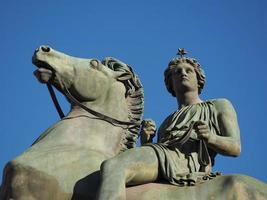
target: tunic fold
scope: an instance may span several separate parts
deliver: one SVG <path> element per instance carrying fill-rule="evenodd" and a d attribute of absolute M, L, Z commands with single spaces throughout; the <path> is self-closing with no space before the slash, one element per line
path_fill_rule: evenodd
<path fill-rule="evenodd" d="M 198 139 L 195 131 L 191 127 L 194 123 L 201 120 L 208 124 L 211 134 L 220 135 L 216 109 L 213 102 L 217 100 L 209 100 L 209 101 L 187 106 L 173 113 L 166 118 L 158 130 L 158 143 L 154 144 L 146 144 L 154 149 L 157 155 L 159 163 L 161 176 L 170 183 L 176 185 L 193 185 L 216 176 L 211 171 L 213 165 L 216 152 L 208 148 L 208 159 L 210 160 L 209 164 L 205 166 L 200 162 L 199 157 L 200 140 Z M 188 133 L 190 130 L 190 138 L 183 144 L 172 145 L 176 141 L 180 139 Z"/>

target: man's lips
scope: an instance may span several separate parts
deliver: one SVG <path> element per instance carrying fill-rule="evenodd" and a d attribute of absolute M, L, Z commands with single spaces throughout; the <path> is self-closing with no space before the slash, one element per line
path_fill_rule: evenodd
<path fill-rule="evenodd" d="M 179 78 L 182 80 L 189 80 L 188 77 L 184 77 L 186 76 Z"/>

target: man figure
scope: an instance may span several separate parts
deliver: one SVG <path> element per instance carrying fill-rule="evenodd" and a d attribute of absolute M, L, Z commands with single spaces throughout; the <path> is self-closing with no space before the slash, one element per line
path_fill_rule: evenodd
<path fill-rule="evenodd" d="M 158 141 L 155 145 L 149 143 L 141 147 L 130 149 L 102 163 L 101 168 L 101 183 L 98 195 L 98 199 L 105 200 L 126 199 L 125 185 L 136 185 L 160 180 L 164 180 L 175 185 L 193 185 L 207 180 L 213 176 L 211 169 L 214 163 L 214 159 L 217 153 L 229 156 L 238 156 L 241 150 L 239 129 L 236 114 L 234 109 L 229 101 L 225 99 L 218 99 L 203 101 L 198 97 L 205 83 L 205 75 L 197 60 L 183 56 L 185 53 L 184 49 L 179 49 L 180 57 L 172 59 L 165 71 L 165 82 L 167 89 L 177 100 L 178 106 L 178 110 L 167 117 L 158 130 Z M 155 127 L 148 125 L 143 128 L 142 133 L 145 140 L 149 141 L 154 133 Z"/>

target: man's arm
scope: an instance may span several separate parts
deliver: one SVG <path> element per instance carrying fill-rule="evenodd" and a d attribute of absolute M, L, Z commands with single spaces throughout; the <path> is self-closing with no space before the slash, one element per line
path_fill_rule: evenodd
<path fill-rule="evenodd" d="M 217 111 L 217 118 L 219 126 L 220 135 L 211 134 L 210 132 L 207 124 L 203 122 L 198 123 L 196 132 L 198 133 L 198 137 L 205 140 L 210 148 L 219 153 L 223 155 L 232 156 L 239 156 L 240 152 L 241 152 L 240 135 L 239 127 L 238 125 L 236 113 L 232 105 L 228 100 L 224 99 L 219 99 L 214 101 L 214 104 Z"/>
<path fill-rule="evenodd" d="M 241 151 L 240 136 L 240 132 L 238 124 L 237 119 L 236 113 L 232 105 L 228 100 L 224 99 L 220 99 L 220 100 L 215 101 L 215 106 L 218 113 L 217 118 L 221 135 L 221 136 L 212 134 L 208 140 L 208 146 L 213 149 L 217 152 L 224 155 L 231 156 L 239 156 Z"/>

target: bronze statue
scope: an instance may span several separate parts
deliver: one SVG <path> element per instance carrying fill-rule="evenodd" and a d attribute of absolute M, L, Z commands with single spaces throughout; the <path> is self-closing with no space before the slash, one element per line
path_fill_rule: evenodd
<path fill-rule="evenodd" d="M 198 97 L 205 83 L 205 75 L 196 59 L 185 57 L 185 49 L 179 49 L 180 58 L 174 58 L 169 64 L 165 72 L 165 81 L 168 91 L 177 99 L 178 109 L 167 117 L 158 130 L 158 143 L 150 144 L 157 128 L 152 120 L 142 120 L 143 110 L 143 89 L 139 79 L 130 66 L 114 58 L 109 57 L 102 60 L 77 58 L 58 52 L 48 46 L 41 46 L 34 53 L 32 62 L 38 67 L 34 74 L 40 82 L 47 85 L 57 108 L 62 119 L 54 125 L 49 128 L 22 154 L 8 163 L 4 169 L 3 180 L 0 190 L 0 200 L 68 200 L 111 199 L 143 200 L 160 199 L 198 199 L 202 200 L 213 199 L 240 199 L 244 200 L 255 199 L 267 199 L 267 185 L 246 175 L 227 175 L 221 176 L 211 171 L 217 153 L 230 156 L 238 156 L 240 152 L 240 141 L 239 130 L 235 112 L 230 102 L 225 99 L 218 99 L 203 101 Z M 59 90 L 71 104 L 70 112 L 66 115 L 61 111 L 53 93 L 52 86 Z M 141 133 L 142 147 L 134 148 L 142 123 Z"/>

